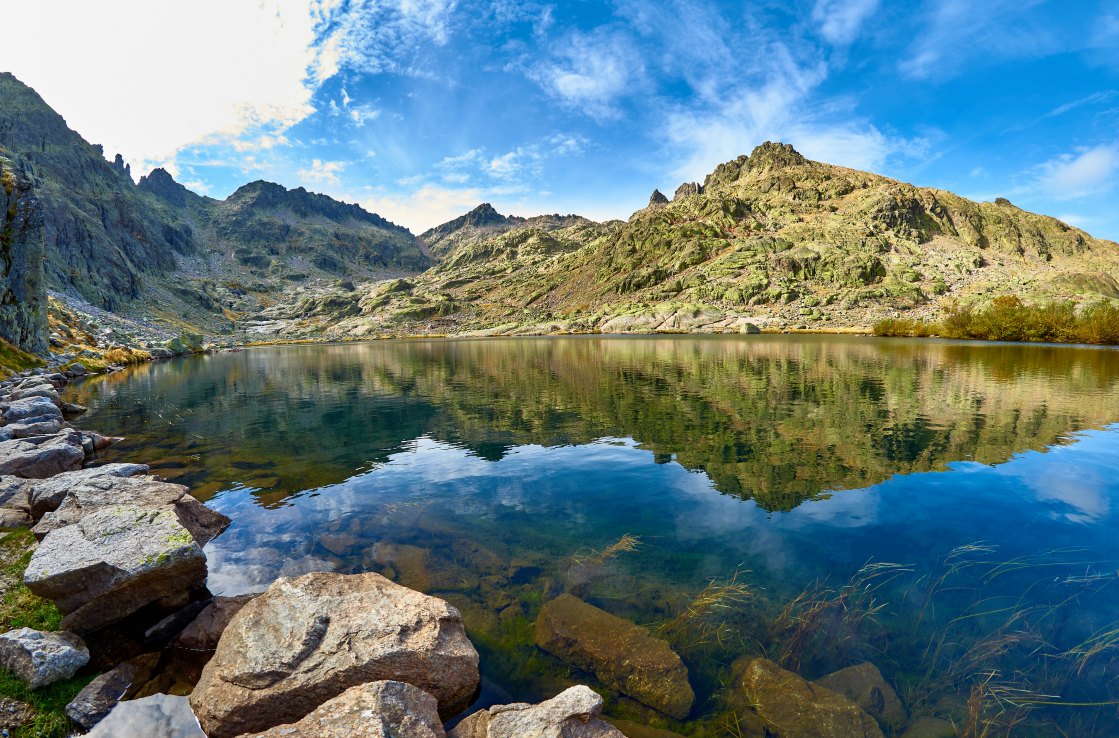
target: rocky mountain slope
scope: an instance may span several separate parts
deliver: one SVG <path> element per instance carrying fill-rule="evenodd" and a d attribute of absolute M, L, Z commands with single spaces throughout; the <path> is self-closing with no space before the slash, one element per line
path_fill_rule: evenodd
<path fill-rule="evenodd" d="M 0 156 L 0 338 L 22 350 L 41 354 L 47 349 L 47 301 L 43 275 L 44 251 L 42 214 L 39 204 L 32 195 L 30 186 L 24 173 L 16 169 L 12 161 Z"/>
<path fill-rule="evenodd" d="M 1071 299 L 1081 303 L 1119 299 L 1119 248 L 1055 219 L 1023 211 L 1005 200 L 978 204 L 946 191 L 917 187 L 878 175 L 808 160 L 786 144 L 764 143 L 750 154 L 720 165 L 701 183 L 684 183 L 671 201 L 655 191 L 648 206 L 623 222 L 596 223 L 578 218 L 507 219 L 486 206 L 423 234 L 440 263 L 416 278 L 376 283 L 351 294 L 307 301 L 288 312 L 292 330 L 336 336 L 428 332 L 700 331 L 731 332 L 762 329 L 866 327 L 879 318 L 898 315 L 934 316 L 951 300 L 982 303 L 1002 294 L 1015 294 L 1027 300 Z"/>
<path fill-rule="evenodd" d="M 232 331 L 237 319 L 314 285 L 350 279 L 367 280 L 416 273 L 431 264 L 410 232 L 364 210 L 302 189 L 288 190 L 279 185 L 259 181 L 245 185 L 224 201 L 198 196 L 175 181 L 169 173 L 159 168 L 135 183 L 121 156 L 107 162 L 100 146 L 89 144 L 33 90 L 9 74 L 0 73 L 0 154 L 8 163 L 5 171 L 20 171 L 26 193 L 40 204 L 45 284 L 73 307 L 142 319 L 155 332 L 175 333 L 187 327 L 211 333 Z"/>

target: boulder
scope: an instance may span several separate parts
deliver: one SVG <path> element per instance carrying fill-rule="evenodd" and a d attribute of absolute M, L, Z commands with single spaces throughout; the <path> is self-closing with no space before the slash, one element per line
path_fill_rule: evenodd
<path fill-rule="evenodd" d="M 60 407 L 64 417 L 68 419 L 77 417 L 87 412 L 88 408 L 82 405 L 75 403 L 63 402 Z"/>
<path fill-rule="evenodd" d="M 78 693 L 65 709 L 67 716 L 87 731 L 107 716 L 120 701 L 129 697 L 138 686 L 150 680 L 160 658 L 159 653 L 148 653 L 120 664 L 109 671 L 97 677 Z"/>
<path fill-rule="evenodd" d="M 29 497 L 32 481 L 12 476 L 2 476 L 0 480 L 0 529 L 10 529 L 20 527 L 27 527 L 34 524 L 30 513 L 30 501 Z"/>
<path fill-rule="evenodd" d="M 735 684 L 729 700 L 733 708 L 741 711 L 752 710 L 760 716 L 769 732 L 777 738 L 883 738 L 883 734 L 873 717 L 845 696 L 814 684 L 764 658 L 741 659 L 735 665 Z"/>
<path fill-rule="evenodd" d="M 240 738 L 417 738 L 444 738 L 445 734 L 439 716 L 437 699 L 412 685 L 394 681 L 377 681 L 352 687 L 321 705 L 298 722 L 274 727 L 263 732 L 244 735 Z"/>
<path fill-rule="evenodd" d="M 44 384 L 23 389 L 18 389 L 13 391 L 10 396 L 11 401 L 15 401 L 22 400 L 27 398 L 40 397 L 50 400 L 53 404 L 61 410 L 62 401 L 57 391 L 49 381 Z"/>
<path fill-rule="evenodd" d="M 915 721 L 901 734 L 901 738 L 954 738 L 958 735 L 955 725 L 951 722 L 942 718 L 930 717 L 924 717 Z"/>
<path fill-rule="evenodd" d="M 75 524 L 54 530 L 47 534 L 34 553 L 24 575 L 24 581 L 33 593 L 52 600 L 64 614 L 63 627 L 79 632 L 89 632 L 121 619 L 150 603 L 183 593 L 202 584 L 206 576 L 206 561 L 201 547 L 170 508 L 148 508 L 129 505 L 118 505 L 93 511 Z"/>
<path fill-rule="evenodd" d="M 449 733 L 449 738 L 523 738 L 529 736 L 533 738 L 626 738 L 619 730 L 599 718 L 603 705 L 602 697 L 587 687 L 582 685 L 569 688 L 554 698 L 536 705 L 520 703 L 495 706 L 468 716 Z"/>
<path fill-rule="evenodd" d="M 0 697 L 0 730 L 13 731 L 31 722 L 35 717 L 37 713 L 31 706 L 23 702 L 7 697 Z"/>
<path fill-rule="evenodd" d="M 865 662 L 832 673 L 817 680 L 815 684 L 843 695 L 861 707 L 884 726 L 895 729 L 907 720 L 907 713 L 901 701 L 894 690 L 883 678 L 877 667 L 873 663 Z"/>
<path fill-rule="evenodd" d="M 79 363 L 74 363 L 67 368 L 66 373 L 68 376 L 75 377 L 81 377 L 88 374 L 88 369 L 83 365 Z"/>
<path fill-rule="evenodd" d="M 142 464 L 117 463 L 62 473 L 40 482 L 35 482 L 30 485 L 30 502 L 32 515 L 38 519 L 48 512 L 56 510 L 65 498 L 70 489 L 101 476 L 127 477 L 148 472 L 150 467 Z"/>
<path fill-rule="evenodd" d="M 0 666 L 10 671 L 34 689 L 70 678 L 89 661 L 89 651 L 80 637 L 70 632 L 44 632 L 24 627 L 0 634 Z"/>
<path fill-rule="evenodd" d="M 689 683 L 687 670 L 680 658 L 665 641 L 658 639 L 631 622 L 612 615 L 569 594 L 563 594 L 543 606 L 535 625 L 535 640 L 539 647 L 566 662 L 593 674 L 607 686 L 677 719 L 684 719 L 690 711 L 694 700 L 694 693 Z"/>
<path fill-rule="evenodd" d="M 197 651 L 212 651 L 216 649 L 222 633 L 232 619 L 246 603 L 255 598 L 256 594 L 246 594 L 230 597 L 218 596 L 213 599 L 178 636 L 175 645 L 181 648 Z"/>
<path fill-rule="evenodd" d="M 64 426 L 62 420 L 57 418 L 42 418 L 40 419 L 29 419 L 30 422 L 23 421 L 10 424 L 3 429 L 9 433 L 11 438 L 26 438 L 36 436 L 52 435 L 61 431 Z"/>
<path fill-rule="evenodd" d="M 32 530 L 40 539 L 51 531 L 76 523 L 84 517 L 100 509 L 121 505 L 158 509 L 167 508 L 173 510 L 181 525 L 189 531 L 199 545 L 204 545 L 223 531 L 230 523 L 229 518 L 209 508 L 187 493 L 186 486 L 164 482 L 149 476 L 135 476 L 121 477 L 110 474 L 89 476 L 76 485 L 70 486 L 57 510 L 46 514 Z M 34 515 L 36 494 L 33 490 L 32 497 Z"/>
<path fill-rule="evenodd" d="M 350 575 L 313 573 L 294 578 L 278 578 L 267 591 L 243 606 L 227 626 L 190 699 L 210 738 L 227 738 L 299 720 L 326 701 L 359 684 L 385 679 L 408 682 L 434 696 L 445 718 L 467 707 L 479 683 L 478 654 L 466 635 L 459 612 L 444 601 L 410 590 L 374 573 Z"/>
<path fill-rule="evenodd" d="M 48 419 L 53 418 L 61 420 L 63 416 L 59 407 L 47 397 L 32 396 L 10 402 L 3 414 L 4 424 L 10 424 L 20 422 L 30 422 L 30 419 Z"/>
<path fill-rule="evenodd" d="M 87 734 L 88 738 L 206 738 L 186 698 L 162 694 L 156 694 L 140 699 L 121 702 Z"/>
<path fill-rule="evenodd" d="M 44 478 L 79 468 L 85 459 L 86 453 L 82 446 L 82 438 L 80 433 L 68 429 L 54 435 L 40 436 L 0 442 L 0 475 L 13 475 L 26 478 Z"/>

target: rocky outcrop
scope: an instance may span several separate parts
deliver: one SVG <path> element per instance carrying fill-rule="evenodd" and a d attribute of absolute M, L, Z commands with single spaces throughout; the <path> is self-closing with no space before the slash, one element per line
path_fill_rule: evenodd
<path fill-rule="evenodd" d="M 881 673 L 875 665 L 868 662 L 864 662 L 832 673 L 815 681 L 816 685 L 823 687 L 846 697 L 861 707 L 887 729 L 895 729 L 905 722 L 907 715 L 905 708 L 894 690 L 883 678 Z"/>
<path fill-rule="evenodd" d="M 680 200 L 687 197 L 701 194 L 705 191 L 703 185 L 695 182 L 688 182 L 680 185 L 676 190 L 674 194 L 673 201 Z"/>
<path fill-rule="evenodd" d="M 730 697 L 731 706 L 740 711 L 752 710 L 764 721 L 768 732 L 777 738 L 883 738 L 883 734 L 873 717 L 847 697 L 814 684 L 764 658 L 739 660 L 735 665 L 736 681 Z"/>
<path fill-rule="evenodd" d="M 235 596 L 217 596 L 201 610 L 191 623 L 179 633 L 175 643 L 178 647 L 194 651 L 212 651 L 216 649 L 222 634 L 235 615 L 250 601 L 256 597 L 254 593 Z"/>
<path fill-rule="evenodd" d="M 62 473 L 42 481 L 29 484 L 31 513 L 37 519 L 57 509 L 62 503 L 70 489 L 90 483 L 97 478 L 107 476 L 123 478 L 146 473 L 149 469 L 148 465 L 127 463 L 115 463 L 102 466 Z"/>
<path fill-rule="evenodd" d="M 0 475 L 10 475 L 27 478 L 43 478 L 79 468 L 86 457 L 82 434 L 73 430 L 65 429 L 53 435 L 36 436 L 0 442 Z"/>
<path fill-rule="evenodd" d="M 435 698 L 410 684 L 392 681 L 378 681 L 352 687 L 325 703 L 297 722 L 274 727 L 260 733 L 246 734 L 240 738 L 388 738 L 444 738 L 445 734 L 438 713 L 438 704 Z"/>
<path fill-rule="evenodd" d="M 36 354 L 45 354 L 48 347 L 47 300 L 43 269 L 44 237 L 42 209 L 34 195 L 28 178 L 10 159 L 0 156 L 0 338 L 23 350 Z"/>
<path fill-rule="evenodd" d="M 37 548 L 24 574 L 24 581 L 33 593 L 52 600 L 64 614 L 63 627 L 82 633 L 92 631 L 130 615 L 146 605 L 168 597 L 179 596 L 201 585 L 206 578 L 206 559 L 194 537 L 180 522 L 174 510 L 169 508 L 148 508 L 131 505 L 116 505 L 91 512 L 75 524 L 51 530 Z"/>
<path fill-rule="evenodd" d="M 655 189 L 649 199 L 648 206 L 652 207 L 653 206 L 665 205 L 669 203 L 668 199 L 659 189 Z"/>
<path fill-rule="evenodd" d="M 138 699 L 121 702 L 87 734 L 88 738 L 207 738 L 194 715 L 186 698 L 164 694 L 157 694 Z"/>
<path fill-rule="evenodd" d="M 599 718 L 603 705 L 602 697 L 586 686 L 575 686 L 568 689 L 551 699 L 536 705 L 519 703 L 495 706 L 468 716 L 449 733 L 449 738 L 523 738 L 529 736 L 536 738 L 625 738 L 619 730 Z"/>
<path fill-rule="evenodd" d="M 70 632 L 43 632 L 24 627 L 0 634 L 0 666 L 15 674 L 33 690 L 71 677 L 90 660 L 89 652 L 81 638 Z"/>
<path fill-rule="evenodd" d="M 373 573 L 350 575 L 314 573 L 295 578 L 279 578 L 267 591 L 244 606 L 223 632 L 213 659 L 206 666 L 190 700 L 210 738 L 227 738 L 295 721 L 354 685 L 388 679 L 410 683 L 436 697 L 441 715 L 450 716 L 466 707 L 479 683 L 478 655 L 466 635 L 459 612 L 442 600 L 412 591 Z"/>
<path fill-rule="evenodd" d="M 592 673 L 604 684 L 668 715 L 682 720 L 689 714 L 694 700 L 694 693 L 689 683 L 687 670 L 679 657 L 666 642 L 655 638 L 646 631 L 629 621 L 616 617 L 569 594 L 564 594 L 544 605 L 535 624 L 535 640 L 539 647 L 566 662 Z"/>

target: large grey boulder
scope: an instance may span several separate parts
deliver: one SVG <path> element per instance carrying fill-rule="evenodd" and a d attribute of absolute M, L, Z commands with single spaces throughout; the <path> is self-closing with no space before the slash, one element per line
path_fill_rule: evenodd
<path fill-rule="evenodd" d="M 569 688 L 554 698 L 536 705 L 520 703 L 495 706 L 468 716 L 449 733 L 449 738 L 589 738 L 626 738 L 619 730 L 599 718 L 603 705 L 602 697 L 587 687 L 582 685 Z"/>
<path fill-rule="evenodd" d="M 0 666 L 10 671 L 34 689 L 70 678 L 89 661 L 89 651 L 80 637 L 69 632 L 43 632 L 24 627 L 0 634 Z"/>
<path fill-rule="evenodd" d="M 12 437 L 16 439 L 55 434 L 61 431 L 64 427 L 63 420 L 56 418 L 37 418 L 28 420 L 32 422 L 16 422 L 4 427 L 3 430 Z"/>
<path fill-rule="evenodd" d="M 150 679 L 159 661 L 160 655 L 156 653 L 149 653 L 129 660 L 98 676 L 82 689 L 66 707 L 65 712 L 70 719 L 87 730 L 105 718 L 121 700 L 135 693 L 140 685 Z"/>
<path fill-rule="evenodd" d="M 539 647 L 566 662 L 592 673 L 606 685 L 670 716 L 681 720 L 689 714 L 694 700 L 694 693 L 689 683 L 687 670 L 680 658 L 665 641 L 656 638 L 632 622 L 614 616 L 569 594 L 564 594 L 544 605 L 535 624 L 535 639 Z"/>
<path fill-rule="evenodd" d="M 54 435 L 38 436 L 0 442 L 0 475 L 13 475 L 26 478 L 44 478 L 79 468 L 87 455 L 82 445 L 82 437 L 80 433 L 68 429 Z"/>
<path fill-rule="evenodd" d="M 62 413 L 59 407 L 48 397 L 31 396 L 11 401 L 3 414 L 4 424 L 10 424 L 20 422 L 26 422 L 30 419 L 44 419 L 53 418 L 62 419 Z"/>
<path fill-rule="evenodd" d="M 188 530 L 200 545 L 204 545 L 223 531 L 230 523 L 229 518 L 209 508 L 187 493 L 186 486 L 164 482 L 149 476 L 128 476 L 120 477 L 109 474 L 89 477 L 68 489 L 61 503 L 55 511 L 46 514 L 32 530 L 40 539 L 51 531 L 76 523 L 86 516 L 98 510 L 113 506 L 122 505 L 159 509 L 166 508 L 173 511 L 182 525 Z M 32 491 L 32 511 L 34 515 L 38 487 Z"/>
<path fill-rule="evenodd" d="M 36 519 L 40 518 L 45 514 L 57 509 L 70 489 L 101 476 L 128 477 L 149 472 L 149 466 L 141 464 L 115 463 L 91 468 L 62 473 L 48 479 L 32 484 L 30 494 L 31 512 Z"/>
<path fill-rule="evenodd" d="M 61 410 L 62 400 L 54 386 L 47 380 L 43 384 L 14 390 L 11 394 L 11 400 L 12 402 L 34 397 L 41 397 L 49 400 L 57 407 Z"/>
<path fill-rule="evenodd" d="M 38 546 L 24 574 L 24 581 L 34 594 L 53 600 L 64 615 L 62 626 L 81 633 L 92 631 L 123 618 L 148 604 L 170 596 L 177 596 L 203 583 L 206 576 L 206 560 L 201 548 L 189 531 L 183 527 L 172 509 L 118 505 L 98 510 L 82 518 L 78 523 L 51 531 Z"/>
<path fill-rule="evenodd" d="M 222 635 L 214 656 L 208 663 L 189 699 L 210 738 L 228 738 L 298 720 L 354 685 L 386 679 L 408 682 L 437 698 L 441 715 L 448 717 L 467 707 L 479 683 L 478 654 L 466 635 L 460 613 L 445 601 L 410 590 L 374 573 L 350 575 L 313 573 L 294 578 L 280 578 L 236 614 Z"/>
<path fill-rule="evenodd" d="M 87 738 L 206 738 L 190 708 L 187 698 L 162 694 L 156 694 L 144 698 L 121 702 L 87 734 Z"/>
<path fill-rule="evenodd" d="M 13 476 L 2 476 L 0 480 L 0 530 L 31 526 L 33 522 L 30 512 L 30 488 L 33 481 Z"/>
<path fill-rule="evenodd" d="M 883 733 L 872 716 L 845 696 L 814 684 L 764 658 L 745 659 L 737 661 L 733 669 L 737 677 L 729 698 L 732 708 L 744 712 L 752 709 L 764 722 L 768 733 L 779 738 L 883 738 Z"/>
<path fill-rule="evenodd" d="M 352 687 L 325 703 L 297 722 L 273 727 L 263 732 L 244 735 L 240 738 L 444 738 L 445 734 L 439 717 L 437 699 L 412 685 L 394 681 L 377 681 Z"/>

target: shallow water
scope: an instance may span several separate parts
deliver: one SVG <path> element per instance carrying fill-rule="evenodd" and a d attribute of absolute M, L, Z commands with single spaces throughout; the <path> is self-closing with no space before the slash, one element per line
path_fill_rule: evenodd
<path fill-rule="evenodd" d="M 991 724 L 1023 718 L 1013 735 L 1116 735 L 1119 727 L 1115 704 L 1119 694 L 1112 639 L 1090 640 L 1118 626 L 1119 417 L 1119 350 L 831 337 L 749 336 L 418 341 L 261 348 L 153 364 L 81 383 L 69 398 L 92 407 L 81 425 L 129 438 L 105 458 L 150 462 L 157 474 L 184 483 L 235 523 L 208 547 L 211 591 L 223 594 L 262 589 L 276 577 L 318 570 L 379 572 L 456 604 L 483 655 L 484 702 L 547 698 L 571 681 L 595 682 L 535 648 L 531 626 L 542 603 L 565 589 L 614 614 L 653 628 L 682 654 L 699 698 L 688 723 L 673 723 L 621 695 L 608 695 L 612 713 L 698 735 L 726 731 L 727 710 L 720 691 L 739 656 L 765 654 L 811 678 L 862 660 L 874 661 L 903 694 L 914 715 L 937 714 L 964 721 L 968 697 Z M 634 550 L 601 553 L 628 533 L 640 541 Z"/>

